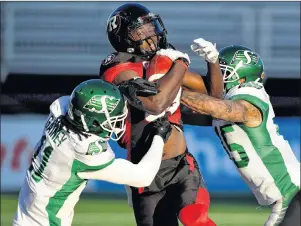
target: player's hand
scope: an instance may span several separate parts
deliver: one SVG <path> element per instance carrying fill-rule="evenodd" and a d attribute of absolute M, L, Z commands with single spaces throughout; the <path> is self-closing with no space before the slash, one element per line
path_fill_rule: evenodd
<path fill-rule="evenodd" d="M 150 127 L 151 125 L 154 129 L 154 135 L 158 135 L 161 136 L 165 143 L 167 141 L 171 134 L 172 130 L 171 125 L 168 119 L 168 114 L 165 114 L 164 116 L 157 119 L 150 123 Z"/>
<path fill-rule="evenodd" d="M 131 96 L 133 97 L 140 96 L 145 97 L 158 94 L 161 91 L 157 90 L 157 83 L 148 81 L 144 79 L 137 77 L 128 80 L 121 83 L 120 82 L 119 88 L 122 93 L 127 96 Z"/>
<path fill-rule="evenodd" d="M 160 92 L 157 88 L 157 83 L 148 81 L 137 77 L 126 81 L 122 82 L 118 87 L 121 93 L 124 95 L 131 105 L 141 110 L 145 110 L 142 101 L 138 99 L 138 96 L 147 97 L 149 96 L 158 94 Z"/>
<path fill-rule="evenodd" d="M 157 54 L 155 55 L 161 55 L 169 57 L 172 61 L 181 60 L 182 60 L 188 67 L 190 63 L 190 59 L 188 55 L 188 54 L 180 52 L 180 51 L 172 49 L 161 49 L 155 53 Z"/>
<path fill-rule="evenodd" d="M 206 61 L 210 63 L 217 63 L 219 54 L 216 48 L 216 44 L 213 45 L 211 42 L 207 41 L 202 38 L 199 38 L 192 41 L 194 42 L 191 46 L 192 51 L 193 51 L 200 56 L 205 58 Z"/>

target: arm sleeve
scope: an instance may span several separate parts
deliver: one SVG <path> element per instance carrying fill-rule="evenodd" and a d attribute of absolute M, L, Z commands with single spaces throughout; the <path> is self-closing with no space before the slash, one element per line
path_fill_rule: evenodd
<path fill-rule="evenodd" d="M 162 138 L 156 134 L 153 139 L 151 147 L 145 155 L 138 164 L 134 164 L 126 160 L 122 159 L 116 159 L 112 164 L 101 170 L 90 172 L 77 173 L 79 174 L 77 175 L 83 179 L 91 179 L 102 180 L 118 184 L 124 184 L 135 187 L 142 187 L 149 186 L 153 180 L 159 169 L 161 161 L 163 150 L 164 143 Z"/>
<path fill-rule="evenodd" d="M 141 65 L 141 63 L 137 63 L 128 62 L 124 63 L 120 63 L 109 68 L 105 70 L 101 70 L 100 73 L 101 78 L 106 81 L 112 83 L 114 83 L 115 78 L 123 71 L 132 70 L 134 71 L 139 75 L 143 74 L 143 68 Z"/>

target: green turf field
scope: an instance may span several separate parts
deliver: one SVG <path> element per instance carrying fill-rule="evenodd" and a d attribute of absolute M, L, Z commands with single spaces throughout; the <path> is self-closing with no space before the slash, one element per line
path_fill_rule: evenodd
<path fill-rule="evenodd" d="M 82 225 L 95 226 L 135 226 L 133 215 L 130 207 L 127 206 L 126 200 L 114 200 L 84 198 L 80 200 L 75 209 L 75 216 L 73 221 L 73 225 L 78 226 Z M 270 209 L 256 209 L 256 205 L 228 204 L 214 201 L 211 205 L 210 215 L 217 224 L 219 226 L 262 226 L 267 218 Z M 1 195 L 1 226 L 10 226 L 12 221 L 13 216 L 16 209 L 17 201 L 17 197 L 14 195 Z"/>

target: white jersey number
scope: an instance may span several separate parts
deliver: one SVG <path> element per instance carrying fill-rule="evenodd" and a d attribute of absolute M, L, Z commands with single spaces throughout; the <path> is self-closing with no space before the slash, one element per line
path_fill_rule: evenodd
<path fill-rule="evenodd" d="M 54 149 L 50 146 L 47 146 L 45 147 L 46 136 L 42 136 L 40 144 L 37 148 L 32 159 L 32 162 L 30 167 L 29 170 L 31 173 L 33 179 L 37 182 L 39 182 L 42 178 L 42 174 L 44 170 L 47 165 L 51 154 L 53 150 Z M 39 163 L 39 161 L 37 158 L 42 149 L 43 155 L 42 159 Z M 35 170 L 34 164 L 39 164 L 39 165 Z"/>
<path fill-rule="evenodd" d="M 243 168 L 248 166 L 249 162 L 249 158 L 243 146 L 239 144 L 235 143 L 227 143 L 227 138 L 226 140 L 227 133 L 234 131 L 232 125 L 227 125 L 219 127 L 219 129 L 215 128 L 215 131 L 219 137 L 224 148 L 227 152 L 229 156 L 233 161 L 237 167 L 238 168 Z"/>

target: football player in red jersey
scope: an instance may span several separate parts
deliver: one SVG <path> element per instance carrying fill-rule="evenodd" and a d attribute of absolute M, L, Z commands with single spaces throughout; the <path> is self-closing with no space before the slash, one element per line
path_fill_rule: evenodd
<path fill-rule="evenodd" d="M 107 26 L 107 35 L 111 44 L 116 51 L 103 60 L 100 69 L 100 78 L 118 85 L 129 101 L 129 116 L 127 122 L 127 130 L 119 144 L 128 150 L 128 159 L 134 163 L 139 162 L 147 150 L 150 144 L 149 136 L 152 132 L 148 125 L 150 121 L 169 111 L 169 120 L 173 126 L 172 133 L 165 145 L 159 172 L 150 186 L 142 188 L 129 188 L 137 225 L 142 226 L 178 226 L 178 219 L 186 226 L 212 226 L 216 224 L 207 216 L 210 202 L 209 195 L 195 159 L 187 149 L 182 126 L 180 107 L 181 87 L 207 94 L 207 90 L 201 76 L 187 70 L 190 62 L 188 55 L 176 50 L 167 42 L 167 32 L 159 15 L 153 14 L 144 6 L 134 3 L 126 3 L 112 12 L 108 19 Z M 218 60 L 218 52 L 213 44 L 203 39 L 195 39 L 191 49 L 206 59 L 208 67 L 209 94 L 220 99 L 223 91 L 223 83 Z M 164 61 L 171 61 L 161 76 L 157 76 L 156 82 L 150 82 L 152 74 L 146 74 L 156 71 L 156 66 L 151 70 L 147 68 L 155 64 L 159 65 Z M 139 90 L 150 88 L 150 95 L 139 96 Z M 154 94 L 154 88 L 159 91 Z"/>

